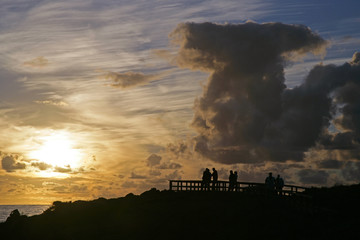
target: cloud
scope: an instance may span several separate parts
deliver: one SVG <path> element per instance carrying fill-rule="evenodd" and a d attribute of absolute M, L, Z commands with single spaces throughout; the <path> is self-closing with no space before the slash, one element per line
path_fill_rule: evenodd
<path fill-rule="evenodd" d="M 182 168 L 182 165 L 178 163 L 167 160 L 166 160 L 162 162 L 162 157 L 159 155 L 155 154 L 151 154 L 147 159 L 147 166 L 151 167 L 155 167 L 155 168 L 164 170 L 167 169 L 177 169 Z M 183 147 L 177 148 L 177 145 L 173 144 L 168 144 L 168 146 L 165 151 L 164 154 L 168 154 L 170 151 L 171 155 L 172 157 L 175 151 L 176 155 L 180 154 L 179 153 L 179 151 L 185 151 L 186 147 L 187 146 Z"/>
<path fill-rule="evenodd" d="M 154 166 L 159 165 L 162 158 L 162 157 L 156 154 L 151 154 L 147 159 L 147 166 L 151 166 L 150 167 Z"/>
<path fill-rule="evenodd" d="M 304 184 L 315 184 L 326 185 L 329 175 L 326 171 L 320 170 L 307 169 L 303 169 L 298 172 L 297 173 L 298 176 L 301 183 Z"/>
<path fill-rule="evenodd" d="M 49 105 L 64 107 L 64 106 L 68 106 L 68 104 L 66 102 L 62 101 L 46 100 L 38 100 L 36 101 L 35 102 L 35 103 Z"/>
<path fill-rule="evenodd" d="M 135 188 L 139 185 L 133 181 L 125 181 L 121 186 L 125 188 Z"/>
<path fill-rule="evenodd" d="M 152 81 L 159 80 L 163 77 L 163 74 L 146 74 L 139 72 L 128 72 L 122 73 L 112 72 L 108 72 L 101 77 L 107 80 L 109 80 L 113 83 L 109 84 L 112 87 L 124 89 L 144 85 Z"/>
<path fill-rule="evenodd" d="M 158 169 L 177 169 L 182 168 L 182 165 L 178 163 L 172 162 L 163 162 L 165 163 L 161 163 L 158 167 Z"/>
<path fill-rule="evenodd" d="M 258 24 L 253 22 L 242 24 L 228 24 L 222 25 L 210 23 L 181 23 L 170 35 L 171 41 L 181 46 L 175 60 L 179 67 L 209 72 L 210 76 L 201 96 L 195 100 L 194 115 L 192 126 L 197 133 L 194 150 L 210 160 L 227 164 L 240 163 L 256 163 L 266 161 L 303 161 L 306 152 L 318 145 L 330 149 L 341 149 L 344 144 L 351 149 L 359 149 L 360 115 L 360 78 L 359 53 L 355 53 L 351 61 L 341 66 L 329 65 L 317 65 L 311 70 L 304 83 L 292 89 L 288 89 L 285 84 L 284 69 L 288 63 L 308 53 L 323 54 L 328 43 L 308 27 L 301 25 L 290 25 L 279 23 Z M 336 123 L 347 132 L 328 130 L 334 119 Z M 336 116 L 336 108 L 341 115 L 341 119 Z"/>
<path fill-rule="evenodd" d="M 1 161 L 2 167 L 6 172 L 13 172 L 17 170 L 25 169 L 26 168 L 26 164 L 22 162 L 19 161 L 17 156 L 9 155 L 11 156 L 4 156 Z"/>
<path fill-rule="evenodd" d="M 72 172 L 72 169 L 69 167 L 62 167 L 56 166 L 54 169 L 55 172 L 64 173 L 68 173 Z"/>
<path fill-rule="evenodd" d="M 182 178 L 182 176 L 183 172 L 178 170 L 176 170 L 170 173 L 165 176 L 165 179 L 170 180 L 181 180 Z"/>
<path fill-rule="evenodd" d="M 24 66 L 36 68 L 41 68 L 45 67 L 49 65 L 49 61 L 44 57 L 43 56 L 39 56 L 39 57 L 33 59 L 25 62 L 24 63 L 23 62 Z"/>
<path fill-rule="evenodd" d="M 354 162 L 350 161 L 348 162 L 347 162 L 341 171 L 342 175 L 346 181 L 351 181 L 356 184 L 359 183 L 360 179 L 360 162 Z"/>
<path fill-rule="evenodd" d="M 53 167 L 51 166 L 53 165 L 48 164 L 44 162 L 33 162 L 32 161 L 31 166 L 38 168 L 38 169 L 44 171 L 42 170 L 46 170 Z"/>
<path fill-rule="evenodd" d="M 152 176 L 160 176 L 161 175 L 161 171 L 154 169 L 150 169 L 149 171 L 149 175 Z"/>
<path fill-rule="evenodd" d="M 73 192 L 77 192 L 75 193 L 82 192 L 86 192 L 88 191 L 88 187 L 86 185 L 82 184 L 80 185 L 73 185 L 70 187 L 70 191 Z"/>
<path fill-rule="evenodd" d="M 58 186 L 51 189 L 51 190 L 56 192 L 59 193 L 67 193 L 68 191 L 68 187 L 66 186 Z"/>
<path fill-rule="evenodd" d="M 332 159 L 327 159 L 329 160 L 325 160 L 321 161 L 317 164 L 319 168 L 330 169 L 339 169 L 343 166 L 344 162 L 338 160 Z"/>
<path fill-rule="evenodd" d="M 178 157 L 179 157 L 183 154 L 185 154 L 188 149 L 188 145 L 184 142 L 178 142 L 176 143 L 169 143 L 166 147 L 166 151 L 173 154 L 173 156 Z"/>
<path fill-rule="evenodd" d="M 128 178 L 135 179 L 145 179 L 148 178 L 144 175 L 137 174 L 133 172 L 131 172 L 131 176 Z"/>
<path fill-rule="evenodd" d="M 170 61 L 174 58 L 174 54 L 168 50 L 162 49 L 154 49 L 156 50 L 152 50 L 152 52 L 155 56 L 159 57 L 168 61 Z"/>
<path fill-rule="evenodd" d="M 49 182 L 45 181 L 44 182 L 43 181 L 41 185 L 46 187 L 49 186 L 56 186 L 57 184 L 53 182 Z"/>

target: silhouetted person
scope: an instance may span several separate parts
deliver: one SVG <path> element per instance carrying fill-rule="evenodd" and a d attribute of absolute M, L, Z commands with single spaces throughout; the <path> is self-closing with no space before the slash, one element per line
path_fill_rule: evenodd
<path fill-rule="evenodd" d="M 204 187 L 205 189 L 206 190 L 210 190 L 211 174 L 209 169 L 207 167 L 206 169 L 203 173 L 202 181 L 202 185 L 201 189 L 202 191 Z"/>
<path fill-rule="evenodd" d="M 204 187 L 206 182 L 206 168 L 203 172 L 201 185 L 201 189 L 202 191 Z"/>
<path fill-rule="evenodd" d="M 275 187 L 275 178 L 273 177 L 271 172 L 270 172 L 268 177 L 265 179 L 265 183 L 267 188 L 272 191 L 274 191 Z"/>
<path fill-rule="evenodd" d="M 218 190 L 218 174 L 215 168 L 211 169 L 213 170 L 212 176 L 213 180 L 212 190 L 215 191 L 213 190 Z"/>
<path fill-rule="evenodd" d="M 236 192 L 237 190 L 237 186 L 238 174 L 236 170 L 234 173 L 234 179 L 233 177 L 234 184 L 233 182 L 235 189 Z"/>
<path fill-rule="evenodd" d="M 235 176 L 232 170 L 230 170 L 229 181 L 229 187 L 228 191 L 233 191 L 234 189 L 234 180 Z"/>
<path fill-rule="evenodd" d="M 276 177 L 275 182 L 276 191 L 277 191 L 279 195 L 282 195 L 282 190 L 284 186 L 284 182 L 283 178 L 280 177 L 280 175 L 277 175 L 277 179 Z"/>

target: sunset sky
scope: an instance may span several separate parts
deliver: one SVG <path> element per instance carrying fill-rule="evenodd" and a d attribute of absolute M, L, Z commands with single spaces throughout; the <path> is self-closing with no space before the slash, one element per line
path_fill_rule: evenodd
<path fill-rule="evenodd" d="M 0 4 L 0 204 L 49 204 L 54 201 L 119 197 L 131 192 L 138 194 L 153 187 L 167 189 L 169 179 L 200 179 L 204 168 L 217 167 L 221 181 L 227 179 L 229 170 L 239 171 L 239 181 L 263 182 L 268 172 L 283 175 L 285 183 L 306 186 L 327 186 L 360 183 L 360 52 L 360 2 L 356 0 L 330 1 L 246 0 L 228 1 L 164 1 L 142 0 L 125 1 L 105 0 L 2 0 Z"/>

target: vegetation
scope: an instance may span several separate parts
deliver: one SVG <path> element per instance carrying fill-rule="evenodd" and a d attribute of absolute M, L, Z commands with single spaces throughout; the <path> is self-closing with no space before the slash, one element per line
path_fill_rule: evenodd
<path fill-rule="evenodd" d="M 125 197 L 114 199 L 107 199 L 101 198 L 92 201 L 56 202 L 42 214 L 30 217 L 22 216 L 15 212 L 10 216 L 6 222 L 0 224 L 0 239 L 168 239 L 256 239 L 360 239 L 359 220 L 360 207 L 358 202 L 360 198 L 360 184 L 351 186 L 338 186 L 330 188 L 313 188 L 306 191 L 305 195 L 288 197 L 256 192 L 184 192 L 160 191 L 152 189 L 140 195 L 129 194 Z"/>

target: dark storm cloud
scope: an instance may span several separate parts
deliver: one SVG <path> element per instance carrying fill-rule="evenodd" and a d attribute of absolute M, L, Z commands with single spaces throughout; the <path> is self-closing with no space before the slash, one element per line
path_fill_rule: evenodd
<path fill-rule="evenodd" d="M 17 156 L 12 156 L 6 156 L 2 157 L 2 162 L 1 160 L 2 168 L 7 172 L 13 172 L 17 170 L 24 169 L 26 168 L 26 164 L 19 161 L 18 160 Z"/>
<path fill-rule="evenodd" d="M 306 169 L 302 169 L 304 170 L 300 170 L 297 174 L 301 183 L 304 184 L 319 184 L 326 185 L 329 175 L 326 171 L 320 170 Z"/>
<path fill-rule="evenodd" d="M 324 160 L 319 162 L 318 165 L 319 168 L 330 169 L 338 169 L 342 167 L 344 163 L 342 161 L 331 159 L 327 160 Z"/>
<path fill-rule="evenodd" d="M 170 35 L 174 42 L 181 45 L 175 62 L 181 67 L 211 72 L 201 97 L 195 100 L 195 112 L 192 125 L 198 134 L 195 138 L 195 151 L 212 160 L 227 164 L 240 163 L 253 163 L 267 161 L 278 161 L 282 162 L 287 160 L 302 161 L 307 151 L 318 144 L 329 149 L 339 149 L 345 147 L 352 149 L 357 148 L 359 140 L 356 136 L 360 128 L 360 69 L 359 64 L 360 54 L 356 53 L 351 62 L 338 67 L 334 65 L 319 65 L 312 69 L 304 83 L 292 89 L 287 89 L 284 83 L 284 68 L 289 61 L 309 52 L 316 54 L 323 53 L 327 42 L 304 25 L 288 25 L 280 23 L 272 23 L 260 24 L 250 22 L 236 25 L 229 24 L 223 25 L 208 23 L 197 24 L 193 23 L 180 24 Z M 349 132 L 329 132 L 328 128 L 339 110 L 343 117 L 336 120 L 336 124 Z"/>
<path fill-rule="evenodd" d="M 357 184 L 360 180 L 360 162 L 353 162 L 349 161 L 351 162 L 347 162 L 344 167 L 341 171 L 342 175 L 343 176 L 345 180 L 350 181 L 355 181 Z"/>

